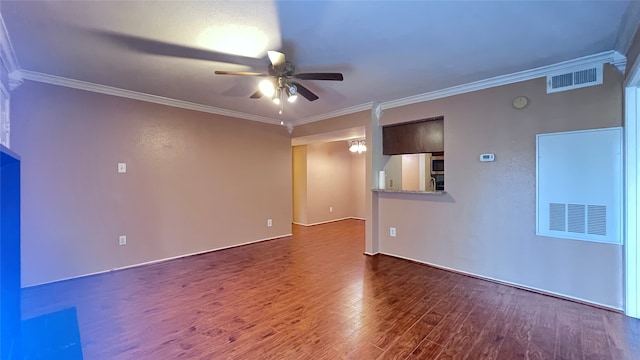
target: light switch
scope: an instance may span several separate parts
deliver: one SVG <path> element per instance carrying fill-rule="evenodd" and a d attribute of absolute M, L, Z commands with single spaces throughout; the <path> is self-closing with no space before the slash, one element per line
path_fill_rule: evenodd
<path fill-rule="evenodd" d="M 126 173 L 126 163 L 118 163 L 118 173 Z"/>

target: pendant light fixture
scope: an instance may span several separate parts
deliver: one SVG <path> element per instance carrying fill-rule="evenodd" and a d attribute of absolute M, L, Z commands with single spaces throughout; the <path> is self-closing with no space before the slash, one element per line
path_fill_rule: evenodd
<path fill-rule="evenodd" d="M 349 150 L 351 152 L 356 152 L 360 154 L 366 151 L 366 143 L 364 139 L 360 139 L 362 140 L 354 140 L 350 141 L 350 145 Z"/>

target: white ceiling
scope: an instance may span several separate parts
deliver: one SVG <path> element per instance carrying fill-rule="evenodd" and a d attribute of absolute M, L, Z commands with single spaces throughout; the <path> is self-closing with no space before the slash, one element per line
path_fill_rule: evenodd
<path fill-rule="evenodd" d="M 255 1 L 2 1 L 0 8 L 21 69 L 180 100 L 272 119 L 294 122 L 370 103 L 388 101 L 615 49 L 629 1 Z M 213 75 L 214 70 L 267 71 L 266 50 L 282 50 L 301 72 L 343 72 L 345 81 L 300 81 L 321 98 L 314 103 L 300 98 L 295 104 L 285 104 L 284 115 L 278 115 L 277 108 L 269 99 L 249 99 L 261 78 Z"/>

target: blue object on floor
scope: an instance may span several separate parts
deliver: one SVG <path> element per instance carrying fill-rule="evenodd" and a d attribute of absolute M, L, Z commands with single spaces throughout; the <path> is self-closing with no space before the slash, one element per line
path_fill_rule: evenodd
<path fill-rule="evenodd" d="M 38 359 L 82 360 L 83 356 L 80 336 L 77 319 L 76 308 L 74 307 L 28 319 L 22 321 L 22 347 L 23 359 L 27 360 Z"/>
<path fill-rule="evenodd" d="M 21 196 L 20 189 L 20 158 L 10 150 L 0 145 L 0 360 L 21 359 L 20 348 L 21 303 L 20 264 L 21 255 L 20 250 L 20 200 Z"/>

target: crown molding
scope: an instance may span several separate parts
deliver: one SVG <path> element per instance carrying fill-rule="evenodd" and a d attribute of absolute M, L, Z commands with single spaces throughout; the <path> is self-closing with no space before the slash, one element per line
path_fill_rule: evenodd
<path fill-rule="evenodd" d="M 11 72 L 8 75 L 8 82 L 10 90 L 13 90 L 22 85 L 24 80 L 23 78 L 22 71 L 18 70 Z"/>
<path fill-rule="evenodd" d="M 113 87 L 59 76 L 27 70 L 21 70 L 14 73 L 19 75 L 20 82 L 23 79 L 60 86 L 67 87 L 137 100 L 160 104 L 175 107 L 210 113 L 249 120 L 273 124 L 281 124 L 281 120 L 235 111 L 234 111 L 170 98 Z M 288 127 L 291 127 L 322 120 L 350 114 L 371 109 L 373 102 L 370 102 L 327 113 L 302 119 L 289 124 Z"/>
<path fill-rule="evenodd" d="M 618 71 L 622 74 L 625 74 L 627 59 L 625 55 L 623 55 L 617 51 L 614 51 L 612 60 L 608 62 L 616 67 Z"/>
<path fill-rule="evenodd" d="M 296 127 L 297 126 L 323 120 L 356 113 L 362 111 L 371 110 L 374 102 L 368 102 L 363 104 L 357 105 L 342 109 L 301 119 L 295 122 Z"/>
<path fill-rule="evenodd" d="M 20 67 L 6 27 L 2 14 L 0 12 L 0 55 L 2 62 L 6 68 L 8 75 L 9 87 L 11 91 L 21 85 L 23 80 L 21 76 Z"/>
<path fill-rule="evenodd" d="M 485 89 L 514 83 L 547 76 L 548 74 L 566 71 L 573 68 L 608 63 L 610 63 L 623 72 L 626 65 L 626 57 L 615 50 L 600 53 L 541 67 L 478 81 L 412 96 L 381 103 L 382 109 L 388 109 L 452 96 Z"/>
<path fill-rule="evenodd" d="M 103 85 L 63 77 L 26 70 L 21 70 L 22 78 L 27 80 L 67 87 L 104 94 L 159 104 L 174 107 L 192 110 L 226 116 L 271 124 L 280 124 L 280 120 L 241 112 L 233 111 L 206 105 L 139 92 Z"/>
<path fill-rule="evenodd" d="M 519 82 L 546 76 L 551 73 L 566 71 L 573 68 L 607 63 L 611 64 L 624 73 L 626 62 L 626 57 L 615 50 L 605 52 L 546 66 L 491 78 L 461 85 L 380 103 L 376 113 L 381 114 L 383 110 L 456 95 Z M 139 92 L 62 77 L 28 70 L 15 70 L 10 75 L 11 83 L 20 85 L 23 79 L 83 90 L 186 109 L 277 125 L 281 124 L 281 120 L 235 111 Z M 292 127 L 373 109 L 374 102 L 369 102 L 297 120 L 292 123 L 288 123 L 288 127 Z M 0 28 L 0 44 L 3 54 L 6 46 L 12 50 L 8 37 L 4 36 Z M 12 63 L 17 67 L 17 62 Z"/>
<path fill-rule="evenodd" d="M 10 73 L 20 70 L 20 66 L 19 65 L 12 45 L 9 36 L 2 14 L 0 14 L 0 54 L 7 69 L 9 74 Z"/>

